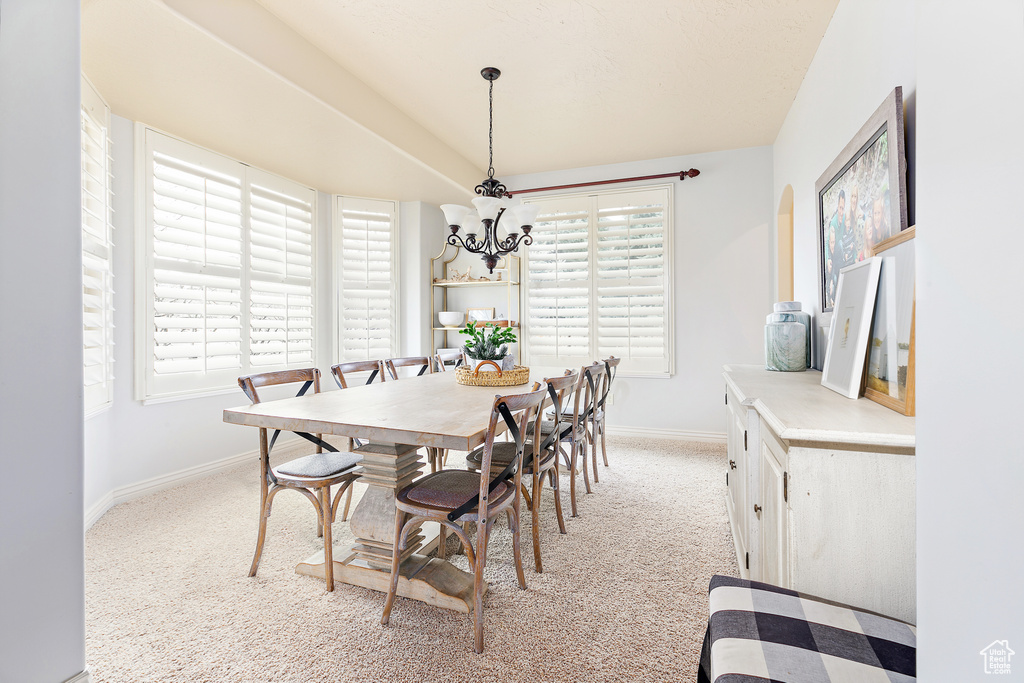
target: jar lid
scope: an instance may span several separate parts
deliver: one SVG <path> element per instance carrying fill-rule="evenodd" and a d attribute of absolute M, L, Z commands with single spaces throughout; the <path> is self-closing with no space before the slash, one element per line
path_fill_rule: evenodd
<path fill-rule="evenodd" d="M 774 311 L 777 312 L 801 311 L 801 303 L 796 301 L 791 301 L 789 302 L 779 302 L 774 304 Z"/>

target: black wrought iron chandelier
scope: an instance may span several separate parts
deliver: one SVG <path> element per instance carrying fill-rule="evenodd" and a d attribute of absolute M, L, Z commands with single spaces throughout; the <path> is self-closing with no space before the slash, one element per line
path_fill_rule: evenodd
<path fill-rule="evenodd" d="M 518 251 L 519 245 L 528 246 L 534 241 L 530 234 L 539 209 L 536 205 L 525 205 L 513 200 L 502 183 L 494 178 L 493 157 L 493 83 L 500 75 L 500 71 L 492 66 L 481 70 L 482 77 L 489 82 L 489 154 L 488 177 L 474 189 L 479 196 L 471 201 L 476 210 L 461 205 L 447 204 L 441 206 L 451 233 L 447 238 L 447 244 L 461 247 L 472 253 L 479 253 L 492 274 L 500 257 Z M 499 223 L 507 234 L 503 239 L 498 236 Z M 460 228 L 465 228 L 465 240 L 459 233 Z M 477 239 L 482 227 L 483 239 Z"/>

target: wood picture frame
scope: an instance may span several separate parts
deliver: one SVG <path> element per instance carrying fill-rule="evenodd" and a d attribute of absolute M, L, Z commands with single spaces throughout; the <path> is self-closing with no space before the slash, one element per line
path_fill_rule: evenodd
<path fill-rule="evenodd" d="M 868 353 L 866 376 L 865 397 L 904 415 L 915 416 L 915 315 L 916 311 L 915 282 L 916 260 L 915 245 L 916 227 L 912 227 L 876 245 L 874 252 L 882 261 Z"/>
<path fill-rule="evenodd" d="M 832 322 L 829 332 L 822 374 L 821 384 L 848 398 L 857 399 L 861 391 L 868 345 L 881 265 L 881 257 L 870 257 L 841 270 Z"/>
<path fill-rule="evenodd" d="M 493 321 L 495 317 L 495 308 L 491 307 L 479 307 L 475 308 L 467 308 L 466 319 L 467 322 L 486 321 Z"/>
<path fill-rule="evenodd" d="M 906 168 L 902 88 L 896 87 L 815 183 L 819 265 L 819 300 L 821 313 L 833 310 L 838 288 L 838 273 L 845 267 L 867 258 L 877 244 L 907 229 Z"/>

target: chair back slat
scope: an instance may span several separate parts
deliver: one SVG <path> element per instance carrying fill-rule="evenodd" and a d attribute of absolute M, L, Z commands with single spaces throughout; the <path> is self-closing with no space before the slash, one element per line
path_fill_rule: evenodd
<path fill-rule="evenodd" d="M 299 382 L 311 382 L 315 393 L 320 393 L 320 371 L 316 368 L 307 368 L 305 369 L 289 370 L 261 373 L 238 377 L 238 384 L 250 400 L 255 404 L 260 402 L 257 390 L 258 387 L 281 385 Z"/>
<path fill-rule="evenodd" d="M 430 358 L 426 356 L 418 356 L 414 357 L 407 357 L 387 359 L 384 362 L 386 368 L 391 379 L 400 379 L 396 369 L 403 367 L 415 367 L 419 365 L 420 369 L 417 373 L 417 376 L 433 372 L 432 362 Z"/>
<path fill-rule="evenodd" d="M 340 389 L 348 388 L 348 382 L 345 376 L 347 372 L 349 374 L 363 372 L 368 372 L 370 373 L 364 384 L 370 384 L 376 381 L 385 382 L 385 374 L 383 360 L 365 360 L 340 363 L 331 366 L 331 373 Z"/>

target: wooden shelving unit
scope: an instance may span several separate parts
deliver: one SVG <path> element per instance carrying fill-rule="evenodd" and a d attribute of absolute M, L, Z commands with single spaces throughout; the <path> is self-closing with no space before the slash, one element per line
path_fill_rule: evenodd
<path fill-rule="evenodd" d="M 459 247 L 446 244 L 440 253 L 431 259 L 429 271 L 430 282 L 431 340 L 431 354 L 435 353 L 440 348 L 457 348 L 463 344 L 458 332 L 461 327 L 451 328 L 440 326 L 437 316 L 440 311 L 457 310 L 463 312 L 472 307 L 493 307 L 498 309 L 500 304 L 505 304 L 504 313 L 497 315 L 498 319 L 514 321 L 513 329 L 519 331 L 521 318 L 520 287 L 520 257 L 510 255 L 501 258 L 493 274 L 487 273 L 482 264 L 462 258 L 464 262 L 483 273 L 490 280 L 465 282 L 438 282 L 434 280 L 446 280 L 452 275 L 451 266 L 463 249 Z M 520 357 L 517 343 L 516 348 L 517 363 Z"/>

